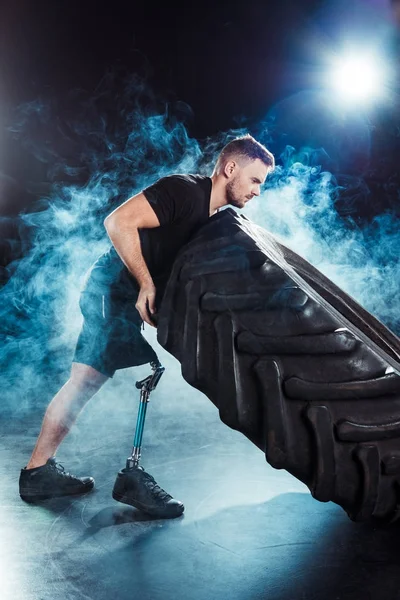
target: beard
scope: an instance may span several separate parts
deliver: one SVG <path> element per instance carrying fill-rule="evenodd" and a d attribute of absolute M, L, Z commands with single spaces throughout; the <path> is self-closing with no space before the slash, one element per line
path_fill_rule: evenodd
<path fill-rule="evenodd" d="M 235 177 L 232 181 L 227 184 L 226 189 L 226 195 L 228 204 L 237 208 L 242 208 L 244 205 L 244 201 L 240 199 L 237 188 L 237 180 Z"/>

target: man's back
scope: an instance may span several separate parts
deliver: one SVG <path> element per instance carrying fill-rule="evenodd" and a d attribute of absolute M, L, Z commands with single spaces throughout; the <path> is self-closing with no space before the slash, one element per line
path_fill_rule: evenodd
<path fill-rule="evenodd" d="M 160 227 L 139 230 L 142 253 L 156 287 L 161 295 L 166 284 L 174 261 L 180 249 L 184 246 L 199 227 L 206 223 L 209 217 L 209 206 L 211 190 L 211 178 L 199 175 L 173 175 L 162 178 L 147 188 L 143 192 L 160 221 Z M 93 266 L 86 284 L 85 289 L 94 287 L 106 289 L 110 288 L 114 294 L 128 296 L 137 293 L 137 286 L 136 282 L 122 262 L 113 245 L 107 252 L 100 257 Z"/>

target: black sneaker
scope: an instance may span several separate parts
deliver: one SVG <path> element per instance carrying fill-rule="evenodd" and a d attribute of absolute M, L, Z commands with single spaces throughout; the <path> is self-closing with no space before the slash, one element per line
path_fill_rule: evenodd
<path fill-rule="evenodd" d="M 114 486 L 112 494 L 113 498 L 118 501 L 135 507 L 150 515 L 160 518 L 174 518 L 180 516 L 184 511 L 184 507 L 183 503 L 175 499 L 158 485 L 152 476 L 143 469 L 143 467 L 139 467 L 125 468 L 119 471 Z"/>
<path fill-rule="evenodd" d="M 56 462 L 55 458 L 49 458 L 45 465 L 31 469 L 22 468 L 19 481 L 19 492 L 22 499 L 27 502 L 33 502 L 52 498 L 86 493 L 94 487 L 94 479 L 91 477 L 86 477 L 78 478 L 65 471 L 64 467 Z"/>

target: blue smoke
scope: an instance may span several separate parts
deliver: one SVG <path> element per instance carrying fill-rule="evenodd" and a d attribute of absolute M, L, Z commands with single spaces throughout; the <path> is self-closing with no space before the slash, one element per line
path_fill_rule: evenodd
<path fill-rule="evenodd" d="M 166 173 L 196 171 L 200 150 L 196 141 L 190 139 L 182 122 L 178 121 L 165 110 L 160 113 L 147 109 L 149 97 L 134 78 L 127 83 L 123 94 L 113 103 L 117 117 L 108 117 L 99 106 L 110 94 L 110 81 L 107 77 L 97 97 L 78 102 L 77 117 L 62 120 L 57 116 L 56 107 L 39 101 L 22 106 L 9 133 L 20 137 L 22 143 L 45 167 L 49 193 L 20 217 L 20 230 L 26 249 L 24 257 L 8 265 L 9 280 L 0 291 L 0 350 L 2 402 L 3 409 L 9 407 L 15 412 L 15 399 L 18 399 L 17 411 L 23 412 L 29 408 L 32 397 L 48 396 L 48 390 L 57 388 L 57 373 L 61 382 L 68 371 L 81 321 L 78 300 L 85 273 L 97 257 L 110 246 L 103 224 L 104 217 L 118 204 Z M 50 132 L 64 154 L 42 140 Z M 86 181 L 73 182 L 73 178 Z"/>
<path fill-rule="evenodd" d="M 1 390 L 3 410 L 10 409 L 14 415 L 27 412 L 40 397 L 45 405 L 66 378 L 81 322 L 78 300 L 85 273 L 94 260 L 110 245 L 103 226 L 103 219 L 114 207 L 158 178 L 171 172 L 200 172 L 209 174 L 217 152 L 232 137 L 243 130 L 221 134 L 200 144 L 189 136 L 182 118 L 190 111 L 180 104 L 178 119 L 169 108 L 159 106 L 149 90 L 138 78 L 132 78 L 125 84 L 124 93 L 115 93 L 112 77 L 107 75 L 94 98 L 88 99 L 80 93 L 74 93 L 74 110 L 40 101 L 21 107 L 10 131 L 40 161 L 45 175 L 43 185 L 31 184 L 31 190 L 47 189 L 38 202 L 20 217 L 21 234 L 25 248 L 23 257 L 8 266 L 9 280 L 0 291 Z M 277 235 L 286 244 L 306 258 L 396 332 L 400 330 L 394 299 L 397 293 L 396 284 L 399 280 L 399 234 L 392 216 L 388 213 L 377 216 L 370 224 L 360 227 L 349 209 L 347 218 L 339 217 L 336 205 L 345 187 L 350 197 L 368 197 L 368 188 L 360 178 L 350 178 L 344 185 L 325 167 L 335 165 L 327 150 L 286 145 L 281 153 L 278 167 L 261 198 L 253 200 L 246 210 L 247 216 Z M 274 145 L 279 146 L 265 123 L 261 123 L 255 136 L 275 150 Z"/>
<path fill-rule="evenodd" d="M 281 158 L 282 164 L 276 169 L 269 187 L 258 200 L 249 206 L 248 216 L 273 233 L 285 244 L 304 257 L 398 335 L 400 331 L 400 318 L 397 308 L 398 283 L 400 279 L 400 236 L 398 220 L 390 209 L 359 224 L 351 207 L 351 199 L 347 202 L 348 214 L 344 217 L 339 214 L 337 206 L 343 192 L 350 193 L 351 185 L 345 190 L 338 185 L 336 177 L 331 173 L 314 164 L 315 152 L 305 148 L 298 152 L 292 147 L 287 147 Z M 354 186 L 353 193 L 360 205 L 360 195 L 366 204 L 371 196 L 366 182 L 357 178 L 348 178 Z"/>

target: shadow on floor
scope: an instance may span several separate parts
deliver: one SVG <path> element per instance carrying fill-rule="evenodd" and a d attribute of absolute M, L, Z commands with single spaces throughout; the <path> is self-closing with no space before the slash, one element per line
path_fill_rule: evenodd
<path fill-rule="evenodd" d="M 94 495 L 87 495 L 86 499 L 53 501 L 33 509 L 52 513 L 54 520 L 47 537 L 48 572 L 50 576 L 46 586 L 48 593 L 52 588 L 52 597 L 110 599 L 115 595 L 120 600 L 130 600 L 135 597 L 145 600 L 173 598 L 191 600 L 234 598 L 238 600 L 352 599 L 397 598 L 400 581 L 398 544 L 400 528 L 396 525 L 382 527 L 352 523 L 340 508 L 331 504 L 320 504 L 306 494 L 289 493 L 280 495 L 262 504 L 233 506 L 199 517 L 187 514 L 176 520 L 164 521 L 149 518 L 133 508 L 111 504 L 98 508 Z M 64 587 L 61 595 L 56 592 L 62 580 Z"/>

